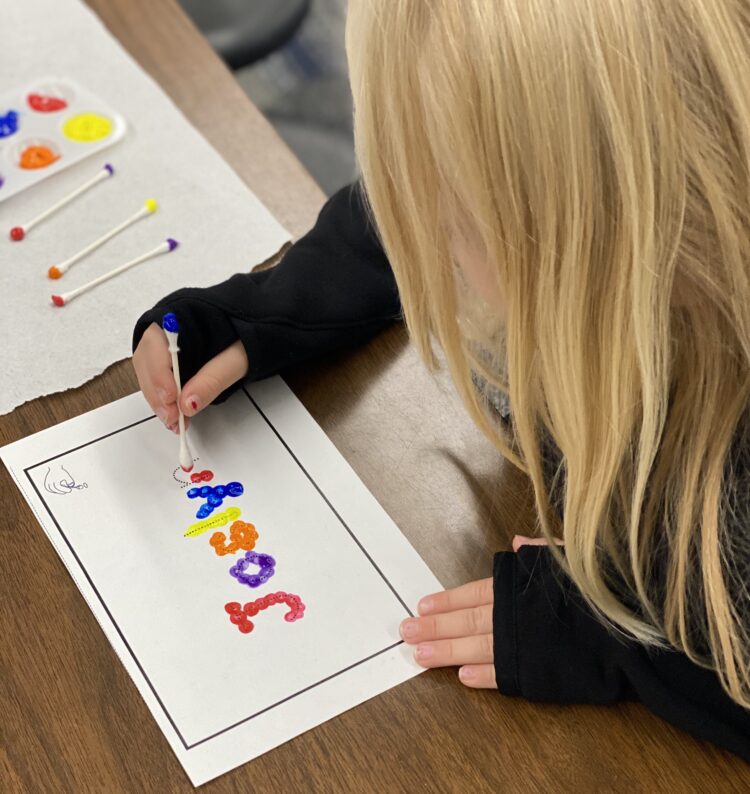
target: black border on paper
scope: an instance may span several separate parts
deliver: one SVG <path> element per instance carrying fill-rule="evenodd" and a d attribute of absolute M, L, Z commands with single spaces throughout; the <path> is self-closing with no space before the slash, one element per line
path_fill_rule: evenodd
<path fill-rule="evenodd" d="M 350 665 L 214 733 L 190 744 L 187 743 L 106 604 L 99 592 L 94 582 L 37 486 L 29 474 L 31 470 L 64 456 L 156 418 L 152 415 L 56 455 L 24 469 L 27 478 L 74 558 L 134 662 L 181 742 L 185 750 L 189 750 L 221 735 L 326 682 L 402 644 L 401 640 Z M 332 504 L 325 494 L 291 449 L 277 429 L 261 409 L 247 390 L 243 388 L 243 392 L 321 497 L 333 514 L 386 584 L 409 616 L 413 618 L 413 614 L 385 575 Z"/>

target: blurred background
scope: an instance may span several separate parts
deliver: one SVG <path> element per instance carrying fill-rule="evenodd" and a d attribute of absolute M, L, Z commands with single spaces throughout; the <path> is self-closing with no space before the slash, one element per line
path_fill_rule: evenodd
<path fill-rule="evenodd" d="M 352 106 L 347 74 L 344 40 L 346 0 L 179 0 L 184 9 L 233 71 L 241 85 L 313 176 L 327 196 L 355 178 L 355 162 L 352 132 Z"/>

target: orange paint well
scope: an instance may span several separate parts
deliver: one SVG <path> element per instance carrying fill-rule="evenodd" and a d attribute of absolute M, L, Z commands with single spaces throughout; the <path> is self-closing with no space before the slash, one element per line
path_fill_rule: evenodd
<path fill-rule="evenodd" d="M 19 161 L 19 166 L 23 169 L 30 170 L 46 168 L 61 158 L 60 156 L 47 146 L 41 145 L 35 145 L 25 148 L 21 154 Z"/>

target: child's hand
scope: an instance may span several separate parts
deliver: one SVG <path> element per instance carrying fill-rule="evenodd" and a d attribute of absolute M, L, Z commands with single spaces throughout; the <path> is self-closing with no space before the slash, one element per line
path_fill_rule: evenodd
<path fill-rule="evenodd" d="M 460 666 L 459 678 L 465 685 L 475 688 L 496 688 L 494 664 L 492 623 L 493 603 L 493 580 L 489 578 L 470 583 L 454 589 L 427 596 L 420 601 L 418 607 L 420 617 L 403 620 L 400 629 L 402 638 L 409 644 L 416 644 L 415 657 L 417 663 L 425 667 Z"/>
<path fill-rule="evenodd" d="M 133 355 L 133 364 L 140 387 L 147 401 L 156 414 L 172 432 L 178 432 L 178 409 L 176 399 L 177 392 L 171 365 L 171 359 L 165 334 L 157 324 L 153 323 L 144 333 Z M 209 361 L 187 382 L 182 387 L 180 406 L 186 418 L 193 416 L 209 404 L 221 393 L 246 375 L 248 368 L 248 359 L 242 343 L 237 341 Z"/>

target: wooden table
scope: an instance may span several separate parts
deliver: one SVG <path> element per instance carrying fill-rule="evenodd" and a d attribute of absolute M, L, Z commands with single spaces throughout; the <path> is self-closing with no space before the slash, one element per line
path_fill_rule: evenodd
<path fill-rule="evenodd" d="M 636 704 L 613 708 L 545 706 L 462 688 L 454 671 L 433 671 L 391 690 L 209 784 L 206 792 L 246 792 L 259 785 L 275 794 L 322 792 L 575 792 L 750 791 L 750 766 L 665 724 Z M 2 579 L 2 707 L 4 727 L 0 789 L 30 792 L 185 792 L 192 788 L 164 738 L 62 564 L 2 468 L 3 518 Z M 512 466 L 503 463 L 466 418 L 445 377 L 433 380 L 420 365 L 401 328 L 392 328 L 367 347 L 292 373 L 287 382 L 446 586 L 489 575 L 492 551 L 508 547 L 511 534 L 529 529 L 532 517 L 528 483 Z M 294 235 L 309 228 L 324 197 L 172 0 L 88 0 L 105 23 Z M 122 361 L 82 388 L 32 401 L 0 420 L 1 445 L 133 392 L 137 386 L 129 363 Z"/>

